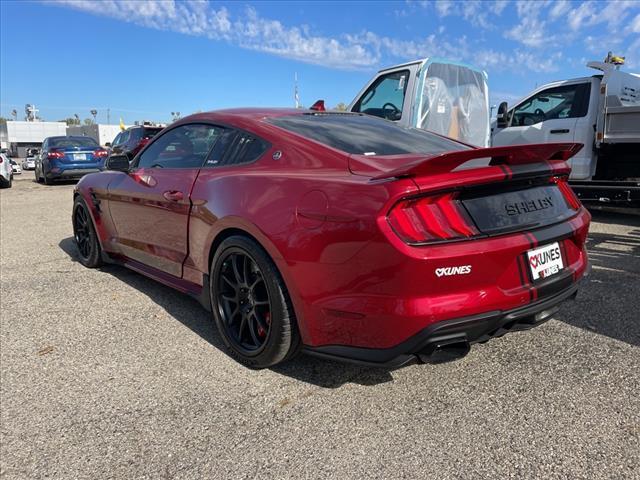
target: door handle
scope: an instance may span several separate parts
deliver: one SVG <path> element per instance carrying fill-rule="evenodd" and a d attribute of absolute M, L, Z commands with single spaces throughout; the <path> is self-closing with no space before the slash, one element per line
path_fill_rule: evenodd
<path fill-rule="evenodd" d="M 183 199 L 183 194 L 181 191 L 171 190 L 170 191 L 166 191 L 163 193 L 163 197 L 167 200 L 176 202 L 179 201 Z"/>
<path fill-rule="evenodd" d="M 568 129 L 556 129 L 554 130 L 550 130 L 550 134 L 563 134 L 568 133 L 571 131 Z"/>

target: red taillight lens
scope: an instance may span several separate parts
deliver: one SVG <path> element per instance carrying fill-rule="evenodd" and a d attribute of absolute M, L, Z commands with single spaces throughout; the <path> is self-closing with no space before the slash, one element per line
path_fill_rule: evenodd
<path fill-rule="evenodd" d="M 47 158 L 50 159 L 60 159 L 64 157 L 65 155 L 64 153 L 56 150 L 52 150 L 47 154 Z"/>
<path fill-rule="evenodd" d="M 107 156 L 108 155 L 108 151 L 104 149 L 96 149 L 93 154 L 94 154 L 95 157 L 102 158 Z"/>
<path fill-rule="evenodd" d="M 411 244 L 473 237 L 479 233 L 456 198 L 457 193 L 449 193 L 443 195 L 404 200 L 396 204 L 389 213 L 387 218 L 389 223 L 397 235 L 404 241 Z"/>
<path fill-rule="evenodd" d="M 568 177 L 552 177 L 550 182 L 557 184 L 557 185 L 570 208 L 574 210 L 578 210 L 581 206 L 581 202 L 573 191 L 568 183 Z"/>

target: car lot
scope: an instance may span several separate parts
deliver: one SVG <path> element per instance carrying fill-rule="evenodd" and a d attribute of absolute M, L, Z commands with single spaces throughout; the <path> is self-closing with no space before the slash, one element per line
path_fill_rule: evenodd
<path fill-rule="evenodd" d="M 10 478 L 256 478 L 640 478 L 640 313 L 640 216 L 596 211 L 589 242 L 593 269 L 576 302 L 565 306 L 555 319 L 532 331 L 513 334 L 475 347 L 463 361 L 437 366 L 413 366 L 390 372 L 301 357 L 286 365 L 262 371 L 247 370 L 227 356 L 208 314 L 192 299 L 118 266 L 88 271 L 76 261 L 70 225 L 72 184 L 48 186 L 36 184 L 30 172 L 15 178 L 13 189 L 0 192 L 2 308 L 0 330 L 1 430 L 0 475 Z"/>

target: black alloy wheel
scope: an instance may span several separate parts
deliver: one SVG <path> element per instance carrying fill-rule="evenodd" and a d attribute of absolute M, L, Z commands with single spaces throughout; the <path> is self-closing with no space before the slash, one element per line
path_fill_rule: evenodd
<path fill-rule="evenodd" d="M 85 202 L 81 196 L 77 196 L 74 202 L 73 216 L 72 219 L 74 235 L 74 239 L 78 250 L 80 262 L 85 266 L 90 268 L 94 268 L 102 265 L 101 252 L 93 222 Z"/>
<path fill-rule="evenodd" d="M 239 252 L 229 253 L 224 260 L 218 278 L 217 291 L 220 316 L 236 344 L 249 354 L 255 354 L 264 348 L 270 332 L 271 320 L 271 310 L 269 296 L 263 275 L 256 263 L 249 255 Z"/>
<path fill-rule="evenodd" d="M 212 261 L 210 289 L 214 318 L 222 337 L 234 357 L 241 362 L 253 368 L 262 368 L 277 364 L 294 356 L 300 349 L 300 339 L 296 322 L 286 288 L 280 274 L 272 260 L 256 242 L 246 237 L 232 236 L 222 242 Z"/>

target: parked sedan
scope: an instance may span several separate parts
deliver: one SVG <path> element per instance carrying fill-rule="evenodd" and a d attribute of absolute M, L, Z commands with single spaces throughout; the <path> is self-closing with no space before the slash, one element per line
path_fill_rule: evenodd
<path fill-rule="evenodd" d="M 22 163 L 22 169 L 25 170 L 35 170 L 35 165 L 36 161 L 35 157 L 26 157 Z"/>
<path fill-rule="evenodd" d="M 18 174 L 18 175 L 22 173 L 22 170 L 19 164 L 13 160 L 11 158 L 10 163 L 14 175 Z"/>
<path fill-rule="evenodd" d="M 77 179 L 88 173 L 100 172 L 104 165 L 104 160 L 107 156 L 108 152 L 97 143 L 93 138 L 80 136 L 59 136 L 45 138 L 40 155 L 36 160 L 35 173 L 36 182 L 42 181 L 46 184 L 50 184 L 56 180 L 64 180 Z"/>
<path fill-rule="evenodd" d="M 394 368 L 412 362 L 438 362 L 466 355 L 470 345 L 511 331 L 531 328 L 550 318 L 564 300 L 574 298 L 588 265 L 585 244 L 590 216 L 568 186 L 568 160 L 582 146 L 570 143 L 477 149 L 425 131 L 404 128 L 385 120 L 365 115 L 295 110 L 244 109 L 196 114 L 176 122 L 151 141 L 131 162 L 124 156 L 110 156 L 105 172 L 85 176 L 74 189 L 73 226 L 80 262 L 93 268 L 105 261 L 118 263 L 198 298 L 209 310 L 232 356 L 253 367 L 267 367 L 291 358 L 301 350 L 318 356 Z"/>

